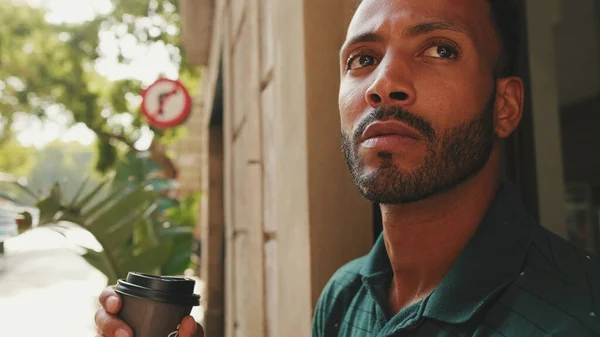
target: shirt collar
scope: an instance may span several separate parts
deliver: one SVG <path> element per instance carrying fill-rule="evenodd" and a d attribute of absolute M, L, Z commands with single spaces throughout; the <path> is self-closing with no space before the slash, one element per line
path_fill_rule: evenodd
<path fill-rule="evenodd" d="M 517 187 L 510 183 L 503 183 L 496 198 L 488 210 L 476 233 L 459 256 L 440 284 L 428 298 L 423 316 L 452 324 L 457 324 L 466 322 L 491 300 L 497 292 L 519 276 L 531 242 L 531 229 L 534 223 L 523 207 Z M 382 278 L 392 278 L 391 268 L 382 233 L 367 257 L 366 262 L 360 272 L 365 282 L 374 281 L 382 283 Z"/>

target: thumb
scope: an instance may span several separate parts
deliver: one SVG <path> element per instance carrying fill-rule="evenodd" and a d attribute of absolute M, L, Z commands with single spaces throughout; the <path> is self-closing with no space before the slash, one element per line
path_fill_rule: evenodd
<path fill-rule="evenodd" d="M 179 333 L 180 337 L 204 337 L 204 332 L 202 327 L 200 324 L 196 323 L 192 316 L 186 316 L 182 321 L 179 328 Z"/>

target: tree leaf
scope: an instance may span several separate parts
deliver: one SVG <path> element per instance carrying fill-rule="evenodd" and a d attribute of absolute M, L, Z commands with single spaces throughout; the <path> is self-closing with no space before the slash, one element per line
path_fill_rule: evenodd
<path fill-rule="evenodd" d="M 102 212 L 90 222 L 86 222 L 85 227 L 94 234 L 97 235 L 104 229 L 105 230 L 116 223 L 122 218 L 133 212 L 139 211 L 143 206 L 144 208 L 155 195 L 147 189 L 145 185 L 138 185 L 135 189 L 121 197 L 118 201 Z"/>
<path fill-rule="evenodd" d="M 86 223 L 92 219 L 107 206 L 112 203 L 115 203 L 126 190 L 131 187 L 127 185 L 123 185 L 122 187 L 116 188 L 108 195 L 103 199 L 97 202 L 92 205 L 85 207 L 84 211 L 82 215 L 85 218 L 89 220 L 84 223 Z"/>
<path fill-rule="evenodd" d="M 37 206 L 39 210 L 39 224 L 46 224 L 53 223 L 55 218 L 58 216 L 58 212 L 63 209 L 61 203 L 61 199 L 60 186 L 57 182 L 52 188 L 50 194 L 44 199 L 38 202 Z"/>
<path fill-rule="evenodd" d="M 165 253 L 165 249 L 169 249 L 169 246 L 159 246 L 154 248 L 148 249 L 130 259 L 124 267 L 128 270 L 132 271 L 136 271 L 147 272 L 152 273 L 157 271 L 160 272 L 160 267 L 165 263 L 167 258 Z"/>
<path fill-rule="evenodd" d="M 89 182 L 90 178 L 89 174 L 85 179 L 83 183 L 80 185 L 72 199 L 72 200 L 68 207 L 71 208 L 72 208 L 76 205 L 77 201 L 86 187 Z"/>
<path fill-rule="evenodd" d="M 94 189 L 84 196 L 81 200 L 76 203 L 77 204 L 76 208 L 81 209 L 83 209 L 92 199 L 96 197 L 105 185 L 111 181 L 112 177 L 107 177 L 107 178 L 97 185 Z"/>

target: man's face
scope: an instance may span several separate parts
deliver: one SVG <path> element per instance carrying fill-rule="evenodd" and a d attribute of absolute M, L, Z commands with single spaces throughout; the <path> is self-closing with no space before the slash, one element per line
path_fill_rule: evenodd
<path fill-rule="evenodd" d="M 343 149 L 354 180 L 363 196 L 375 202 L 389 204 L 414 202 L 454 186 L 480 171 L 487 161 L 495 141 L 494 124 L 495 81 L 493 73 L 500 47 L 487 0 L 363 0 L 350 25 L 346 41 L 340 53 L 341 83 L 339 98 Z"/>

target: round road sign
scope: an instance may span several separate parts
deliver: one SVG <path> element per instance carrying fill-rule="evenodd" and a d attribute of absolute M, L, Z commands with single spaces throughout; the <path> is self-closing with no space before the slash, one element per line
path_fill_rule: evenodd
<path fill-rule="evenodd" d="M 186 120 L 190 113 L 191 107 L 191 98 L 186 88 L 178 81 L 162 78 L 155 82 L 142 92 L 142 112 L 152 126 L 163 129 L 173 127 L 181 124 Z"/>

